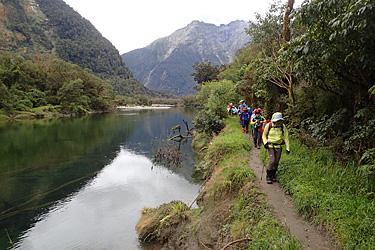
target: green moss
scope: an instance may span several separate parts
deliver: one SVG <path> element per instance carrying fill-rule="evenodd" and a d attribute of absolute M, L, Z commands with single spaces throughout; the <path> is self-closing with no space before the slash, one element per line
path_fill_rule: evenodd
<path fill-rule="evenodd" d="M 330 151 L 323 149 L 314 150 L 306 147 L 296 140 L 292 140 L 291 145 L 292 154 L 288 156 L 283 155 L 279 169 L 279 181 L 286 190 L 291 193 L 296 207 L 300 213 L 317 223 L 325 225 L 329 231 L 335 235 L 345 249 L 375 249 L 375 201 L 371 193 L 369 180 L 355 165 L 351 164 L 344 166 L 337 162 Z M 265 160 L 264 153 L 261 158 Z"/>

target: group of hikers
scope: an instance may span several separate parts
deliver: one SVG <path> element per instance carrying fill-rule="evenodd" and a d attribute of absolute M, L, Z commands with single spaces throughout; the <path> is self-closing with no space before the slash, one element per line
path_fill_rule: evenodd
<path fill-rule="evenodd" d="M 255 148 L 260 149 L 262 144 L 268 152 L 269 162 L 266 173 L 266 181 L 269 185 L 277 181 L 276 176 L 278 167 L 282 152 L 282 146 L 285 145 L 287 154 L 291 153 L 290 152 L 289 138 L 288 131 L 284 123 L 284 119 L 281 112 L 274 113 L 271 119 L 265 119 L 263 115 L 263 110 L 260 108 L 252 108 L 247 105 L 244 100 L 241 99 L 237 108 L 233 103 L 229 103 L 226 110 L 232 115 L 238 115 L 240 120 L 243 134 L 249 134 L 249 127 L 252 140 Z"/>

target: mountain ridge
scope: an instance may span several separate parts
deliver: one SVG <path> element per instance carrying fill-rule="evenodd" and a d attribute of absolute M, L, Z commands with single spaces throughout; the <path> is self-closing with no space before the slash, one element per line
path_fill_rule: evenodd
<path fill-rule="evenodd" d="M 197 62 L 205 61 L 209 61 L 215 64 L 226 64 L 230 62 L 238 49 L 242 48 L 250 40 L 245 31 L 247 24 L 245 21 L 238 20 L 225 24 L 217 25 L 195 20 L 186 26 L 177 30 L 170 35 L 156 40 L 146 47 L 131 51 L 122 55 L 123 60 L 127 62 L 127 66 L 131 69 L 135 77 L 147 87 L 153 90 L 163 91 L 178 95 L 186 95 L 194 92 L 195 83 L 192 77 L 192 65 Z"/>

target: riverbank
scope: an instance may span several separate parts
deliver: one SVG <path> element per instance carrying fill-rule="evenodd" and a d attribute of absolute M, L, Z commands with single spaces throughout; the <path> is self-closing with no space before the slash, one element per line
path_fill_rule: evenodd
<path fill-rule="evenodd" d="M 28 111 L 16 111 L 10 114 L 6 114 L 4 111 L 0 110 L 0 122 L 14 121 L 23 120 L 28 120 L 45 119 L 49 119 L 66 117 L 70 117 L 70 115 L 61 113 L 60 110 L 61 106 L 47 105 L 48 106 L 44 106 L 36 108 L 31 109 Z"/>
<path fill-rule="evenodd" d="M 152 110 L 169 109 L 177 106 L 174 105 L 162 104 L 153 104 L 149 106 L 140 105 L 134 106 L 117 106 L 116 109 L 119 110 L 126 110 L 124 111 L 131 110 Z"/>
<path fill-rule="evenodd" d="M 29 111 L 17 111 L 11 114 L 12 115 L 7 115 L 4 111 L 0 110 L 0 122 L 29 120 L 46 119 L 51 119 L 68 117 L 77 116 L 76 114 L 61 113 L 61 106 L 46 105 L 48 106 L 41 106 L 43 107 L 34 108 Z M 130 111 L 153 110 L 159 110 L 170 109 L 176 107 L 176 105 L 162 104 L 152 104 L 154 105 L 146 106 L 141 105 L 135 106 L 117 106 L 117 107 L 107 111 L 88 111 L 87 113 L 81 115 L 87 115 L 104 113 L 115 112 L 116 110 L 123 111 Z"/>
<path fill-rule="evenodd" d="M 249 161 L 249 152 L 251 148 L 249 140 L 243 135 L 238 127 L 238 120 L 230 117 L 226 122 L 226 126 L 220 134 L 212 139 L 210 143 L 202 143 L 195 141 L 196 149 L 201 152 L 201 159 L 197 166 L 206 176 L 197 200 L 198 208 L 191 209 L 189 205 L 181 202 L 172 202 L 156 208 L 145 208 L 136 228 L 141 241 L 150 244 L 162 245 L 171 249 L 222 249 L 229 244 L 237 245 L 235 247 L 265 249 L 273 248 L 282 249 L 301 249 L 300 245 L 274 217 L 263 195 L 256 187 L 254 172 L 248 167 Z M 207 138 L 196 135 L 196 138 Z"/>

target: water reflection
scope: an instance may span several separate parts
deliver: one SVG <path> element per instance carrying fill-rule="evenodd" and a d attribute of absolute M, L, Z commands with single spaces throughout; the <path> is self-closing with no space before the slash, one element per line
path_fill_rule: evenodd
<path fill-rule="evenodd" d="M 93 181 L 63 204 L 56 207 L 24 235 L 24 239 L 19 244 L 19 249 L 126 249 L 137 249 L 138 244 L 134 227 L 139 218 L 141 209 L 145 206 L 156 206 L 162 202 L 166 202 L 177 199 L 191 202 L 193 194 L 197 193 L 197 187 L 178 175 L 171 175 L 167 169 L 157 167 L 151 172 L 152 162 L 146 157 L 133 154 L 126 150 L 122 150 L 116 159 L 99 174 Z"/>
<path fill-rule="evenodd" d="M 182 146 L 185 157 L 182 168 L 172 170 L 176 173 L 159 167 L 151 170 L 152 164 L 150 160 L 154 150 L 168 133 L 168 129 L 184 119 L 189 119 L 188 115 L 177 110 L 143 112 L 139 114 L 115 114 L 64 120 L 29 122 L 0 126 L 0 238 L 0 248 L 5 249 L 9 244 L 10 237 L 15 242 L 23 230 L 27 232 L 17 246 L 23 249 L 30 249 L 31 244 L 54 244 L 58 241 L 74 248 L 74 244 L 97 250 L 93 245 L 85 245 L 88 239 L 99 246 L 106 243 L 109 249 L 116 249 L 118 244 L 129 244 L 135 246 L 134 228 L 127 225 L 136 221 L 140 207 L 158 204 L 180 195 L 179 199 L 194 196 L 197 186 L 191 183 L 193 156 L 191 147 L 187 144 Z M 35 249 L 57 249 L 61 246 L 49 245 L 35 245 Z M 134 204 L 139 205 L 137 213 L 128 218 L 124 216 L 134 210 Z M 91 225 L 92 233 L 84 230 L 83 225 Z M 140 175 L 138 179 L 130 178 L 134 174 Z M 171 195 L 165 186 L 174 191 Z M 112 187 L 101 188 L 106 183 Z M 60 232 L 58 240 L 54 235 Z M 55 240 L 47 241 L 47 236 Z M 74 236 L 79 234 L 80 241 Z M 52 225 L 58 219 L 58 225 Z M 9 237 L 5 233 L 5 228 L 9 233 Z M 119 239 L 121 234 L 123 241 L 114 239 Z M 157 195 L 152 195 L 152 190 Z M 96 222 L 91 224 L 86 221 Z"/>

